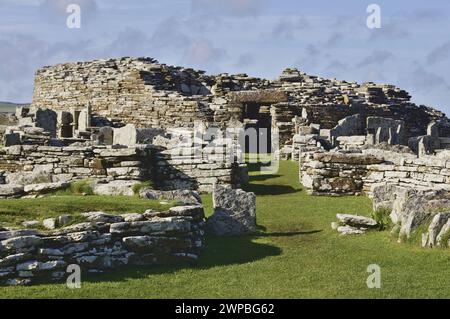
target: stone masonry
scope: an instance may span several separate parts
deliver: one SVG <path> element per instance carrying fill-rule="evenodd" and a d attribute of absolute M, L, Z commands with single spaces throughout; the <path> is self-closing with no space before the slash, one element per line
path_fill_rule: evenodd
<path fill-rule="evenodd" d="M 303 118 L 308 124 L 313 123 L 319 124 L 322 129 L 333 129 L 342 118 L 360 113 L 363 122 L 369 116 L 388 118 L 405 121 L 404 132 L 405 138 L 426 134 L 428 122 L 441 121 L 441 136 L 447 136 L 450 131 L 449 121 L 444 114 L 432 108 L 416 105 L 410 102 L 410 96 L 406 91 L 391 85 L 368 83 L 360 84 L 353 82 L 331 80 L 305 74 L 296 69 L 286 69 L 278 79 L 270 80 L 256 78 L 243 74 L 234 75 L 224 74 L 213 76 L 187 68 L 168 66 L 150 58 L 120 58 L 114 59 L 62 64 L 41 69 L 36 73 L 34 93 L 32 107 L 49 108 L 56 110 L 82 110 L 89 106 L 95 115 L 107 118 L 111 123 L 135 124 L 139 127 L 165 128 L 194 127 L 194 122 L 199 121 L 227 126 L 230 121 L 238 121 L 250 126 L 265 127 L 279 131 L 281 144 L 292 143 L 292 138 L 295 133 L 294 119 L 298 117 Z"/>
<path fill-rule="evenodd" d="M 162 265 L 185 262 L 196 263 L 204 245 L 203 240 L 204 214 L 202 205 L 173 207 L 168 212 L 155 212 L 150 210 L 142 214 L 137 214 L 118 216 L 110 215 L 100 212 L 91 212 L 84 214 L 87 222 L 62 227 L 51 231 L 21 230 L 0 231 L 0 285 L 25 285 L 49 280 L 62 281 L 69 275 L 66 271 L 67 267 L 72 264 L 79 265 L 83 274 L 100 273 L 127 265 Z"/>

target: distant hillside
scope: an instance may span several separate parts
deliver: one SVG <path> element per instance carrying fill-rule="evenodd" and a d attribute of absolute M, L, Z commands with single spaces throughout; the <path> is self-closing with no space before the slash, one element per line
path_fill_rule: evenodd
<path fill-rule="evenodd" d="M 19 104 L 8 102 L 0 102 L 0 113 L 14 113 L 16 108 L 22 106 L 29 105 L 27 104 Z"/>

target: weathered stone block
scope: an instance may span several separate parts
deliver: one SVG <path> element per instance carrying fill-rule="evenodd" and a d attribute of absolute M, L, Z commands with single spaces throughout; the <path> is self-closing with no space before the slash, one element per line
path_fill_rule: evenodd
<path fill-rule="evenodd" d="M 231 236 L 248 234 L 256 231 L 256 197 L 254 193 L 248 193 L 240 189 L 232 189 L 228 187 L 216 185 L 213 192 L 213 197 L 214 213 L 211 217 L 207 219 L 206 228 L 209 233 L 220 236 Z"/>

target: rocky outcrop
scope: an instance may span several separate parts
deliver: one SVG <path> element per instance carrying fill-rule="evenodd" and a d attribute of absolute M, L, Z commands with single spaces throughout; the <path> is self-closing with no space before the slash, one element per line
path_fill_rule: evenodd
<path fill-rule="evenodd" d="M 119 216 L 96 212 L 85 213 L 86 222 L 60 228 L 45 232 L 30 230 L 15 230 L 0 231 L 0 284 L 7 285 L 25 285 L 40 281 L 62 281 L 68 276 L 66 272 L 67 267 L 74 264 L 81 267 L 82 275 L 89 273 L 101 273 L 109 270 L 128 265 L 156 265 L 187 262 L 195 264 L 203 248 L 203 235 L 204 217 L 203 206 L 176 206 L 166 212 L 157 212 L 149 211 L 143 214 L 139 214 Z M 60 226 L 61 218 L 58 218 L 59 222 L 54 226 Z M 68 221 L 66 217 L 61 219 Z"/>
<path fill-rule="evenodd" d="M 216 185 L 214 189 L 213 196 L 214 214 L 206 220 L 206 228 L 208 233 L 219 236 L 235 236 L 253 233 L 256 231 L 256 197 L 254 193 L 246 192 L 240 189 L 232 189 L 228 187 L 220 186 Z"/>

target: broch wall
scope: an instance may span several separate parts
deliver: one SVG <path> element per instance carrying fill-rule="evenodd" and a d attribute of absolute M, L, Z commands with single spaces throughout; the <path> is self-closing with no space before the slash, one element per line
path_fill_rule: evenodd
<path fill-rule="evenodd" d="M 114 123 L 135 124 L 139 127 L 157 127 L 161 128 L 194 127 L 194 122 L 199 121 L 227 126 L 230 120 L 235 120 L 253 125 L 267 126 L 280 129 L 282 143 L 291 142 L 296 129 L 293 120 L 296 116 L 306 119 L 310 123 L 320 124 L 323 129 L 333 129 L 342 118 L 360 113 L 364 121 L 369 115 L 405 121 L 405 137 L 426 135 L 426 126 L 432 121 L 443 120 L 446 125 L 441 125 L 442 137 L 450 132 L 448 121 L 444 114 L 429 107 L 418 106 L 410 102 L 410 95 L 405 91 L 391 85 L 381 85 L 331 80 L 309 75 L 294 69 L 286 69 L 279 78 L 273 81 L 255 78 L 242 74 L 234 75 L 222 74 L 215 76 L 204 75 L 204 72 L 186 68 L 168 66 L 150 58 L 121 58 L 115 59 L 63 64 L 43 68 L 37 72 L 32 107 L 49 108 L 56 110 L 83 109 L 89 105 L 95 115 L 103 116 Z"/>

